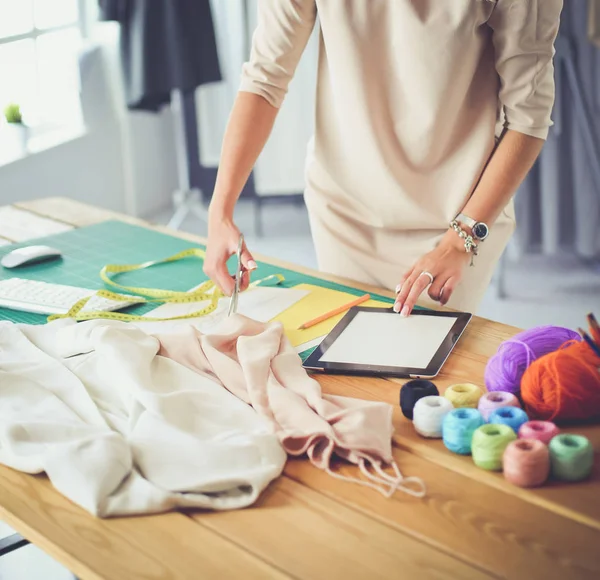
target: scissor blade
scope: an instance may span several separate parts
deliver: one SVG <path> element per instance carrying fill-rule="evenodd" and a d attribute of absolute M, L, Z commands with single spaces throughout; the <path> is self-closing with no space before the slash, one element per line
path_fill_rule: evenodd
<path fill-rule="evenodd" d="M 229 307 L 228 316 L 230 316 L 237 311 L 238 297 L 241 283 L 242 269 L 242 265 L 241 256 L 243 245 L 243 235 L 240 235 L 237 252 L 237 267 L 236 271 L 235 280 L 234 290 L 231 297 Z"/>

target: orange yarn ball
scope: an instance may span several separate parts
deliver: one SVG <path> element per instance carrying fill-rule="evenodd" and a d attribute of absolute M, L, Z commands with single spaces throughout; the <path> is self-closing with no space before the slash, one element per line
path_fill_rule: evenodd
<path fill-rule="evenodd" d="M 532 363 L 523 375 L 521 383 L 521 396 L 528 414 L 543 420 L 582 420 L 600 416 L 600 359 L 586 342 L 576 342 L 541 357 Z"/>

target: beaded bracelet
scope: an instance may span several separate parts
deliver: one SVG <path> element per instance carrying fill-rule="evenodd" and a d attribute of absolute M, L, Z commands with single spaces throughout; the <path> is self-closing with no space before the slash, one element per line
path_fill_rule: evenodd
<path fill-rule="evenodd" d="M 474 241 L 473 237 L 466 232 L 466 231 L 462 229 L 456 220 L 453 220 L 449 225 L 464 241 L 464 246 L 466 252 L 471 254 L 471 259 L 470 266 L 474 266 L 473 260 L 473 256 L 476 256 L 478 253 L 478 245 Z"/>

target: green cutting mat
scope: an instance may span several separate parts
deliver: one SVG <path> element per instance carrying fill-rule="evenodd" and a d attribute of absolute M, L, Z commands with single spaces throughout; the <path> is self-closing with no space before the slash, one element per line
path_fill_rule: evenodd
<path fill-rule="evenodd" d="M 99 276 L 100 269 L 107 264 L 134 264 L 166 258 L 188 248 L 201 247 L 197 244 L 145 228 L 118 221 L 106 221 L 98 224 L 10 246 L 0 246 L 0 257 L 17 247 L 26 245 L 43 244 L 58 248 L 64 254 L 62 259 L 9 270 L 0 267 L 0 279 L 15 277 L 25 278 L 92 289 L 100 289 L 105 287 Z M 130 286 L 141 286 L 181 291 L 185 291 L 206 280 L 200 260 L 192 258 L 157 266 L 144 270 L 123 274 L 118 277 L 119 283 Z M 284 287 L 292 287 L 303 282 L 346 292 L 361 296 L 362 291 L 259 262 L 255 280 L 278 273 L 285 277 Z M 7 320 L 19 323 L 42 324 L 46 322 L 46 316 L 21 312 L 0 308 L 0 320 Z M 130 307 L 123 311 L 142 315 L 157 306 L 153 304 Z M 372 296 L 378 300 L 393 303 L 388 297 Z"/>

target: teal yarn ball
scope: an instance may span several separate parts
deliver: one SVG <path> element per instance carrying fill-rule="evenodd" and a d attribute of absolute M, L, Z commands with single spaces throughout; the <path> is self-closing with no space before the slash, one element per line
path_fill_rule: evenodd
<path fill-rule="evenodd" d="M 565 434 L 559 434 L 552 439 L 549 444 L 550 457 L 552 474 L 554 478 L 563 481 L 580 481 L 588 477 L 592 471 L 594 459 L 594 451 L 589 439 L 581 435 Z"/>
<path fill-rule="evenodd" d="M 524 410 L 518 407 L 510 406 L 498 408 L 491 412 L 488 419 L 488 423 L 493 424 L 502 424 L 511 427 L 515 433 L 518 433 L 520 426 L 529 421 L 528 416 Z"/>
<path fill-rule="evenodd" d="M 511 442 L 517 439 L 516 433 L 510 426 L 502 424 L 484 424 L 475 430 L 471 444 L 473 461 L 479 467 L 486 470 L 495 471 L 501 471 L 503 467 L 503 455 L 506 448 Z"/>
<path fill-rule="evenodd" d="M 454 453 L 463 455 L 467 455 L 471 453 L 471 445 L 473 434 L 477 428 L 485 423 L 482 415 L 477 409 L 469 408 L 456 408 L 445 416 L 442 426 L 443 440 L 445 446 Z"/>

